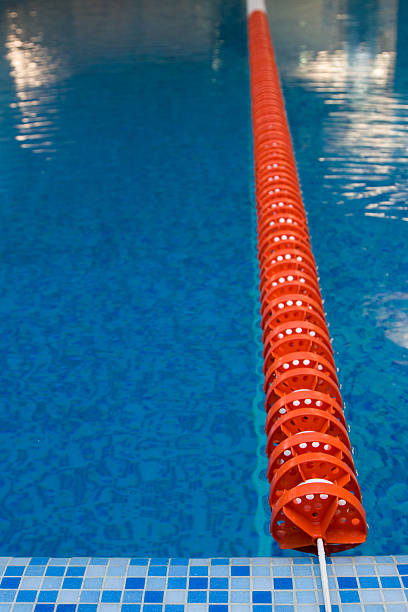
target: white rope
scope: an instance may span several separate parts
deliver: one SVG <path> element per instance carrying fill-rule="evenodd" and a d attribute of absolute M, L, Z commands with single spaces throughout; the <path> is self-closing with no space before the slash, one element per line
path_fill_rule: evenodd
<path fill-rule="evenodd" d="M 247 12 L 249 16 L 253 11 L 258 11 L 256 10 L 262 11 L 266 13 L 266 9 L 264 0 L 247 0 Z"/>
<path fill-rule="evenodd" d="M 317 538 L 317 544 L 319 560 L 321 577 L 322 587 L 324 599 L 325 611 L 330 612 L 332 611 L 329 589 L 326 562 L 324 546 L 322 538 Z"/>

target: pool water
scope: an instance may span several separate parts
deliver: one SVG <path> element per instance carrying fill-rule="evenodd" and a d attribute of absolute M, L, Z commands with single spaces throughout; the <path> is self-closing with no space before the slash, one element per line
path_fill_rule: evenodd
<path fill-rule="evenodd" d="M 269 535 L 258 294 L 245 5 L 233 0 L 180 0 L 176 10 L 169 0 L 130 2 L 25 0 L 0 7 L 1 199 L 0 272 L 1 276 L 0 539 L 2 554 L 21 556 L 133 556 L 226 557 L 282 554 Z M 292 3 L 272 0 L 271 23 L 311 232 L 330 324 L 370 530 L 368 543 L 357 550 L 368 555 L 408 552 L 406 461 L 408 312 L 406 230 L 408 80 L 404 55 L 404 2 L 364 1 L 317 0 Z"/>

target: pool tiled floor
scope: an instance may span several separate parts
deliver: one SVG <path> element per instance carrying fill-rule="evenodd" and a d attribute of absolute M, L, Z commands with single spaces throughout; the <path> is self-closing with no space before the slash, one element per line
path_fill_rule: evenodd
<path fill-rule="evenodd" d="M 249 612 L 308 612 L 324 610 L 321 589 L 319 564 L 316 558 L 305 556 L 290 558 L 214 558 L 210 559 L 164 558 L 0 558 L 0 612 L 140 612 Z M 334 612 L 404 612 L 408 611 L 408 556 L 334 557 L 328 561 L 329 584 Z"/>

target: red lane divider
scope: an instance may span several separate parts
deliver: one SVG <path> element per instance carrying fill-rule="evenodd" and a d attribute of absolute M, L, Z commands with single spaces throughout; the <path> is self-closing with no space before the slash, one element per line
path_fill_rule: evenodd
<path fill-rule="evenodd" d="M 271 532 L 283 550 L 291 548 L 317 554 L 317 539 L 322 537 L 327 555 L 351 548 L 365 541 L 367 532 L 366 520 L 355 472 L 333 357 L 319 286 L 297 174 L 292 146 L 266 14 L 256 9 L 248 17 L 252 108 L 258 225 L 258 251 L 260 266 L 261 307 L 264 350 L 264 365 L 267 420 L 265 430 L 268 437 L 266 451 L 269 461 L 267 475 L 270 485 L 270 503 L 272 511 Z"/>

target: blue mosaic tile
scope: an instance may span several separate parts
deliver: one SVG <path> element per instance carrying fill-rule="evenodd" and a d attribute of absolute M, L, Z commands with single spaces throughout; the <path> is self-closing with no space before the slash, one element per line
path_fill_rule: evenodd
<path fill-rule="evenodd" d="M 167 566 L 150 566 L 148 571 L 148 575 L 151 576 L 166 576 L 167 572 Z"/>
<path fill-rule="evenodd" d="M 207 601 L 207 592 L 205 591 L 189 591 L 188 594 L 188 600 L 187 598 L 188 603 L 206 603 Z"/>
<path fill-rule="evenodd" d="M 276 589 L 292 589 L 293 587 L 292 579 L 290 578 L 274 578 L 273 581 L 275 590 Z"/>
<path fill-rule="evenodd" d="M 231 566 L 231 576 L 237 577 L 240 576 L 249 576 L 250 574 L 250 567 L 248 566 Z"/>
<path fill-rule="evenodd" d="M 219 578 L 215 577 L 217 578 L 211 578 L 210 581 L 210 589 L 228 589 L 228 582 L 229 582 L 227 578 Z"/>
<path fill-rule="evenodd" d="M 272 593 L 267 591 L 253 591 L 252 594 L 252 600 L 253 604 L 264 603 L 271 603 L 272 601 Z"/>
<path fill-rule="evenodd" d="M 356 589 L 358 585 L 357 586 L 357 582 L 356 578 L 352 577 L 338 577 L 337 579 L 339 588 L 342 589 Z"/>
<path fill-rule="evenodd" d="M 189 589 L 207 589 L 208 587 L 208 579 L 206 578 L 196 578 L 192 577 L 194 578 L 189 578 Z"/>
<path fill-rule="evenodd" d="M 400 580 L 398 576 L 380 576 L 380 578 L 381 584 L 383 588 L 400 588 L 401 584 Z"/>
<path fill-rule="evenodd" d="M 211 560 L 211 564 L 212 566 L 217 565 L 229 565 L 229 559 L 223 558 L 217 558 Z"/>

